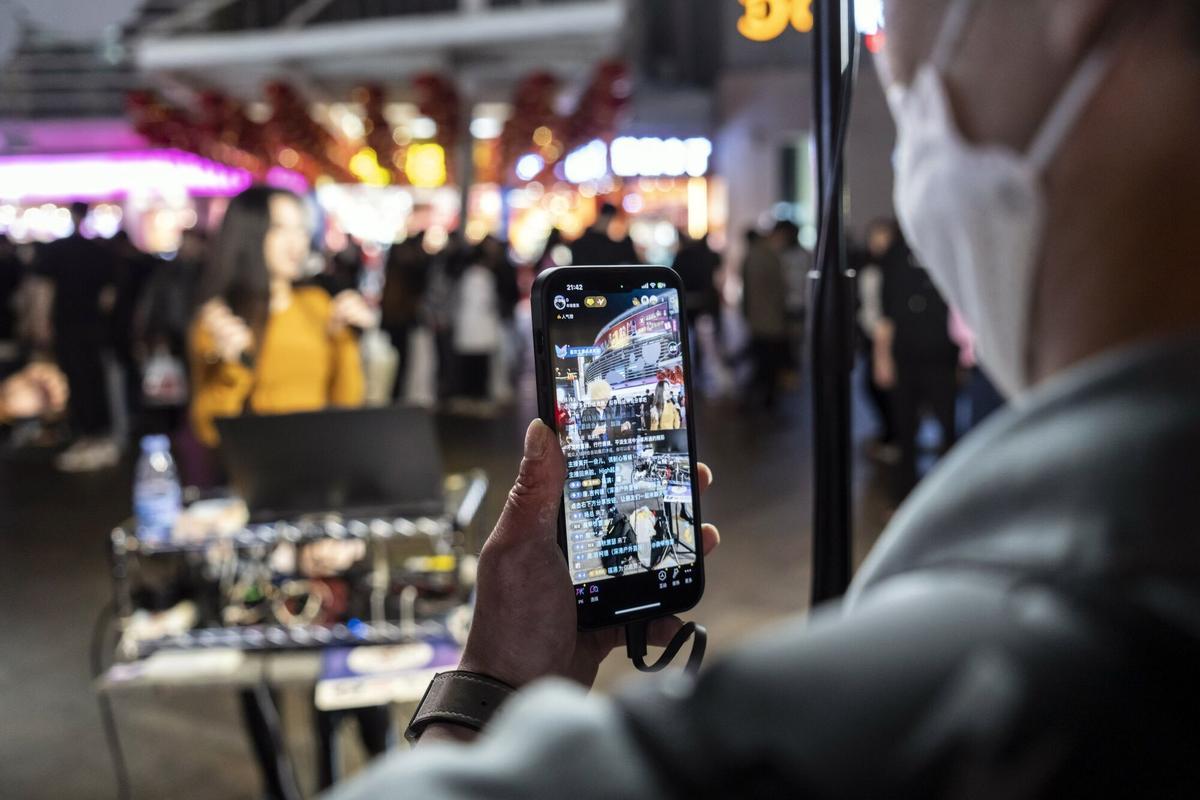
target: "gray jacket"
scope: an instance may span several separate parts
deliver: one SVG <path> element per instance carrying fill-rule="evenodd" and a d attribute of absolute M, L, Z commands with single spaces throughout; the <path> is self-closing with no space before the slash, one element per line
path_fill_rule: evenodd
<path fill-rule="evenodd" d="M 335 798 L 571 798 L 761 797 L 968 798 L 1197 796 L 1200 775 L 1197 677 L 1200 673 L 1200 466 L 1200 341 L 1192 340 L 1101 357 L 1056 380 L 964 441 L 904 507 L 859 574 L 847 601 L 777 627 L 731 656 L 715 662 L 694 683 L 678 675 L 637 682 L 613 698 L 590 696 L 563 682 L 546 682 L 516 696 L 474 746 L 430 746 L 390 757 L 335 793 Z"/>

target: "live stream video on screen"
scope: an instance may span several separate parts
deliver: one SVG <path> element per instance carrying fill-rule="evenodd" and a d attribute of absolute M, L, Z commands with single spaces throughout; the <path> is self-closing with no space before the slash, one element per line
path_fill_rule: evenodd
<path fill-rule="evenodd" d="M 654 571 L 674 572 L 697 561 L 687 429 L 689 404 L 683 373 L 680 301 L 678 291 L 656 284 L 635 292 L 556 297 L 551 315 L 557 427 L 568 465 L 565 497 L 567 548 L 575 585 Z"/>

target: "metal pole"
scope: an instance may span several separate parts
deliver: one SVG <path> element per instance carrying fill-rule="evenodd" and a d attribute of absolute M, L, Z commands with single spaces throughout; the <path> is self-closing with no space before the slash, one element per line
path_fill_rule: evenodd
<path fill-rule="evenodd" d="M 854 36 L 852 0 L 815 0 L 814 91 L 818 177 L 818 228 L 823 234 L 816 267 L 819 276 L 813 306 L 812 348 L 815 446 L 812 605 L 842 596 L 849 584 L 851 574 L 852 488 L 851 437 L 851 372 L 853 365 L 853 333 L 854 281 L 847 269 L 843 200 L 844 157 L 838 162 L 838 136 L 843 116 L 843 77 L 848 67 L 849 37 Z"/>

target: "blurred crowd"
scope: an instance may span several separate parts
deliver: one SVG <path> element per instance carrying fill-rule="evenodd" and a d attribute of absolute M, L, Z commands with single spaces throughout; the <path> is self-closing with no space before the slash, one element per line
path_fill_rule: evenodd
<path fill-rule="evenodd" d="M 973 335 L 956 312 L 944 300 L 923 266 L 917 261 L 895 219 L 880 219 L 869 224 L 863 245 L 853 256 L 858 277 L 858 322 L 866 392 L 878 421 L 878 435 L 868 443 L 868 455 L 892 470 L 891 495 L 896 505 L 912 491 L 919 478 L 922 455 L 943 456 L 965 432 L 976 426 L 1003 405 L 1003 400 L 974 360 Z M 936 424 L 936 439 L 929 439 L 922 423 L 928 418 Z"/>
<path fill-rule="evenodd" d="M 863 392 L 876 419 L 877 433 L 867 441 L 867 455 L 884 471 L 890 506 L 898 506 L 914 488 L 921 474 L 964 435 L 1005 403 L 975 360 L 972 332 L 946 303 L 921 263 L 915 258 L 894 218 L 870 222 L 861 241 L 850 242 L 849 265 L 858 277 L 856 317 Z M 738 363 L 746 362 L 748 373 L 738 393 L 744 413 L 754 416 L 776 414 L 781 389 L 796 383 L 802 370 L 813 261 L 812 253 L 800 245 L 800 228 L 784 219 L 768 230 L 750 229 L 745 234 L 745 254 L 740 271 L 744 341 L 741 347 L 728 347 L 733 338 L 718 334 L 714 356 L 737 372 Z M 700 243 L 681 248 L 675 267 L 684 275 L 705 275 L 689 283 L 689 309 L 694 319 L 711 313 L 718 326 L 722 317 L 719 304 L 712 305 L 690 290 L 707 284 L 719 270 L 719 259 Z M 703 371 L 703 353 L 697 353 L 697 369 Z M 696 266 L 699 262 L 713 265 L 705 271 Z"/>
<path fill-rule="evenodd" d="M 559 403 L 557 424 L 563 444 L 599 443 L 640 436 L 654 432 L 679 430 L 687 424 L 687 398 L 683 388 L 660 379 L 653 390 L 647 389 L 641 394 L 633 394 L 617 397 L 607 380 L 597 379 L 587 384 L 587 398 L 575 398 Z"/>
<path fill-rule="evenodd" d="M 563 264 L 627 264 L 644 260 L 612 204 L 601 205 L 593 225 L 573 241 L 552 230 L 538 259 L 518 264 L 506 242 L 492 234 L 473 244 L 454 232 L 437 248 L 422 231 L 374 254 L 352 240 L 337 253 L 316 249 L 303 199 L 278 189 L 253 188 L 232 200 L 217 231 L 186 230 L 177 252 L 166 258 L 142 253 L 123 231 L 109 240 L 81 235 L 86 205 L 71 208 L 77 233 L 57 241 L 18 248 L 0 236 L 0 378 L 17 375 L 0 395 L 0 407 L 21 440 L 64 445 L 56 463 L 65 471 L 85 471 L 113 466 L 129 443 L 145 433 L 171 433 L 187 482 L 202 486 L 222 478 L 211 450 L 218 442 L 213 419 L 246 412 L 277 413 L 402 402 L 459 413 L 488 415 L 514 399 L 515 386 L 532 358 L 524 306 L 533 278 L 544 269 Z M 923 462 L 944 451 L 1002 402 L 973 361 L 971 335 L 940 296 L 892 219 L 872 222 L 851 258 L 859 278 L 858 318 L 865 391 L 879 423 L 867 454 L 889 472 L 897 504 L 913 488 Z M 812 257 L 793 222 L 783 220 L 765 230 L 746 230 L 741 264 L 727 265 L 705 237 L 693 239 L 680 231 L 672 265 L 684 283 L 696 387 L 702 394 L 735 398 L 744 416 L 769 420 L 779 413 L 781 393 L 798 385 L 802 370 Z M 657 398 L 615 404 L 627 420 L 648 429 Z M 50 424 L 21 424 L 65 402 L 65 412 Z M 664 402 L 683 412 L 685 398 L 668 397 Z M 936 439 L 922 421 L 936 421 Z"/>

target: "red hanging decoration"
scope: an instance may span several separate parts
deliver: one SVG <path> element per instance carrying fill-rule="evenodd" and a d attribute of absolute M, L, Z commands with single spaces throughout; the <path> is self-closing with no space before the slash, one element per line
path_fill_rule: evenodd
<path fill-rule="evenodd" d="M 598 65 L 588 86 L 567 123 L 567 140 L 570 151 L 595 139 L 611 141 L 619 130 L 622 114 L 628 106 L 632 96 L 632 84 L 627 66 L 619 61 L 605 61 Z"/>
<path fill-rule="evenodd" d="M 265 88 L 267 99 L 272 109 L 272 116 L 265 126 L 268 149 L 275 163 L 299 172 L 312 182 L 322 177 L 328 177 L 338 182 L 354 182 L 355 178 L 348 170 L 341 145 L 332 134 L 313 120 L 298 93 L 290 86 L 281 82 L 270 82 Z"/>
<path fill-rule="evenodd" d="M 198 128 L 209 157 L 216 161 L 247 170 L 260 179 L 264 178 L 272 162 L 268 150 L 263 127 L 249 119 L 239 103 L 221 92 L 209 89 L 200 95 L 201 116 Z"/>
<path fill-rule="evenodd" d="M 462 136 L 461 101 L 458 90 L 451 79 L 432 73 L 424 73 L 414 78 L 414 87 L 417 97 L 417 103 L 420 113 L 434 121 L 437 126 L 437 132 L 434 140 L 442 147 L 446 155 L 447 182 L 453 183 L 455 161 L 454 154 Z"/>
<path fill-rule="evenodd" d="M 166 105 L 153 93 L 146 91 L 135 91 L 128 94 L 126 100 L 126 108 L 136 131 L 154 145 L 182 150 L 203 155 L 203 143 L 195 126 L 182 111 Z"/>
<path fill-rule="evenodd" d="M 553 166 L 564 154 L 561 144 L 555 145 L 560 138 L 556 132 L 562 128 L 562 121 L 555 111 L 555 100 L 559 90 L 560 83 L 550 72 L 538 71 L 528 75 L 519 83 L 515 92 L 512 114 L 504 127 L 501 137 L 502 161 L 506 173 L 511 176 L 519 158 L 532 153 L 540 155 L 546 163 L 543 175 L 548 175 Z M 550 143 L 546 144 L 534 143 L 534 136 L 540 127 L 551 131 Z M 550 149 L 553 144 L 558 147 L 557 153 Z"/>
<path fill-rule="evenodd" d="M 383 88 L 377 85 L 365 85 L 354 90 L 353 97 L 364 109 L 365 142 L 375 153 L 379 165 L 390 173 L 392 183 L 399 184 L 406 181 L 402 167 L 403 163 L 404 151 L 395 141 L 392 128 L 384 113 L 386 98 Z"/>
<path fill-rule="evenodd" d="M 684 380 L 682 367 L 678 365 L 672 368 L 663 368 L 658 370 L 656 374 L 656 380 L 660 382 L 666 382 L 673 385 L 684 385 Z"/>

